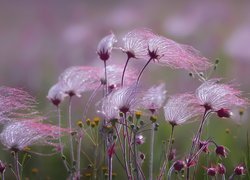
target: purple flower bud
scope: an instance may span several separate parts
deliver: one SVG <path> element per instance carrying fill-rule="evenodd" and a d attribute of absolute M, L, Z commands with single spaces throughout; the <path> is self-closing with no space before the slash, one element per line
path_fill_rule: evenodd
<path fill-rule="evenodd" d="M 207 175 L 210 176 L 215 176 L 217 172 L 217 169 L 213 167 L 209 167 L 211 168 L 207 168 Z"/>
<path fill-rule="evenodd" d="M 225 157 L 226 158 L 228 153 L 227 152 L 225 147 L 223 146 L 217 146 L 215 150 L 216 154 L 219 156 Z"/>
<path fill-rule="evenodd" d="M 239 165 L 235 167 L 234 172 L 236 175 L 244 175 L 244 173 L 245 169 L 243 165 Z"/>
<path fill-rule="evenodd" d="M 224 165 L 220 163 L 218 163 L 217 168 L 218 173 L 222 175 L 226 173 L 226 169 Z"/>
<path fill-rule="evenodd" d="M 217 111 L 217 113 L 218 117 L 223 118 L 230 118 L 232 114 L 229 110 L 222 108 L 221 109 Z"/>
<path fill-rule="evenodd" d="M 182 160 L 177 160 L 174 164 L 173 166 L 176 171 L 181 171 L 186 165 L 184 161 Z"/>
<path fill-rule="evenodd" d="M 135 139 L 136 144 L 140 145 L 144 143 L 145 141 L 145 137 L 144 139 L 143 135 L 137 135 Z"/>

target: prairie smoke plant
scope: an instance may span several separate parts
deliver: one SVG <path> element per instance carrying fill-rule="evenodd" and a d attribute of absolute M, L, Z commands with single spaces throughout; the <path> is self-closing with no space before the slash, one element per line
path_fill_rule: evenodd
<path fill-rule="evenodd" d="M 81 94 L 84 92 L 92 90 L 96 88 L 99 84 L 99 79 L 97 75 L 99 73 L 97 69 L 93 67 L 79 66 L 72 66 L 74 67 L 67 68 L 59 77 L 59 83 L 61 84 L 62 92 L 69 95 L 70 97 L 76 95 L 77 97 L 81 97 Z"/>
<path fill-rule="evenodd" d="M 126 53 L 129 58 L 144 59 L 148 59 L 148 40 L 156 35 L 149 29 L 143 28 L 137 28 L 139 29 L 135 29 L 126 34 L 124 38 L 123 39 L 124 43 L 124 47 L 122 49 L 124 53 Z"/>
<path fill-rule="evenodd" d="M 123 39 L 124 43 L 124 47 L 122 49 L 123 52 L 127 54 L 127 59 L 124 68 L 122 76 L 121 85 L 123 85 L 124 77 L 125 72 L 129 61 L 131 58 L 142 59 L 148 59 L 148 40 L 156 35 L 150 30 L 145 28 L 137 28 L 139 29 L 135 29 L 126 34 L 124 38 Z"/>
<path fill-rule="evenodd" d="M 210 65 L 207 58 L 203 57 L 198 50 L 197 50 L 190 46 L 180 44 L 174 41 L 161 36 L 155 36 L 149 40 L 148 49 L 148 54 L 150 58 L 154 61 L 159 63 L 159 64 L 168 66 L 174 69 L 185 69 L 189 71 L 194 71 L 194 72 L 202 70 L 206 70 Z"/>
<path fill-rule="evenodd" d="M 241 95 L 241 91 L 240 91 L 233 87 L 233 85 L 229 84 L 225 84 L 219 83 L 219 79 L 213 79 L 206 81 L 198 87 L 196 91 L 196 95 L 199 100 L 200 104 L 204 107 L 206 111 L 210 110 L 217 113 L 219 117 L 230 117 L 230 110 L 235 107 L 243 107 L 248 104 L 247 103 L 246 99 L 242 98 Z"/>
<path fill-rule="evenodd" d="M 148 110 L 152 113 L 154 113 L 161 108 L 162 108 L 164 102 L 165 102 L 167 90 L 166 92 L 166 85 L 163 83 L 161 83 L 161 84 L 153 86 L 146 91 L 143 96 L 142 101 L 142 105 L 143 109 L 147 109 Z"/>
<path fill-rule="evenodd" d="M 164 107 L 164 113 L 166 121 L 170 123 L 173 126 L 180 125 L 185 123 L 189 120 L 202 114 L 203 112 L 202 108 L 200 107 L 196 98 L 193 94 L 191 94 L 185 93 L 187 94 L 183 94 L 172 96 L 171 96 Z"/>
<path fill-rule="evenodd" d="M 63 101 L 68 95 L 62 91 L 62 87 L 60 86 L 63 86 L 59 83 L 57 83 L 54 85 L 49 89 L 47 97 L 52 103 L 53 104 L 56 106 L 59 106 L 60 103 L 63 102 Z"/>
<path fill-rule="evenodd" d="M 121 88 L 117 90 L 116 90 L 109 94 L 110 98 L 110 106 L 116 109 L 125 114 L 129 112 L 133 112 L 140 107 L 140 99 L 141 93 L 139 88 L 137 85 L 133 84 L 133 85 L 126 87 Z"/>
<path fill-rule="evenodd" d="M 106 61 L 110 58 L 111 52 L 113 48 L 114 43 L 117 42 L 115 35 L 112 32 L 111 34 L 104 37 L 99 43 L 97 47 L 97 53 L 99 57 L 102 61 Z"/>
<path fill-rule="evenodd" d="M 66 130 L 49 124 L 45 124 L 37 122 L 32 121 L 28 120 L 30 121 L 19 121 L 7 124 L 4 128 L 0 135 L 0 139 L 2 144 L 7 148 L 14 151 L 22 151 L 25 147 L 33 145 L 38 143 L 46 145 L 55 145 L 52 140 L 55 140 L 59 138 L 59 131 L 63 131 L 66 132 Z"/>

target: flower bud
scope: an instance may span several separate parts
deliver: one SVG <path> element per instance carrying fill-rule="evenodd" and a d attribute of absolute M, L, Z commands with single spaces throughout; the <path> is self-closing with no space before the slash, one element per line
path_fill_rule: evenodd
<path fill-rule="evenodd" d="M 226 158 L 228 153 L 227 152 L 225 147 L 223 146 L 217 146 L 215 150 L 216 154 L 219 156 L 225 157 Z"/>
<path fill-rule="evenodd" d="M 210 176 L 215 176 L 217 172 L 217 169 L 213 167 L 209 167 L 211 168 L 207 168 L 207 175 Z"/>
<path fill-rule="evenodd" d="M 235 175 L 244 175 L 245 168 L 243 167 L 245 166 L 239 165 L 235 167 L 234 171 Z"/>
<path fill-rule="evenodd" d="M 218 163 L 217 168 L 217 172 L 222 175 L 226 173 L 226 169 L 224 165 L 220 163 Z"/>
<path fill-rule="evenodd" d="M 135 143 L 139 145 L 143 144 L 145 141 L 145 137 L 144 139 L 143 135 L 137 135 L 135 139 Z"/>
<path fill-rule="evenodd" d="M 221 109 L 217 111 L 217 113 L 218 117 L 223 118 L 230 118 L 232 114 L 233 113 L 228 110 L 223 108 L 221 108 Z"/>
<path fill-rule="evenodd" d="M 186 165 L 184 161 L 182 160 L 177 160 L 174 164 L 173 166 L 175 171 L 179 171 L 178 172 L 182 170 Z"/>

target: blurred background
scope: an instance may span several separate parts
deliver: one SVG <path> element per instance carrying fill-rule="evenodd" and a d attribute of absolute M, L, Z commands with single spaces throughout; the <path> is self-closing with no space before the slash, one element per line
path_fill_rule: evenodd
<path fill-rule="evenodd" d="M 137 27 L 146 27 L 151 29 L 155 32 L 183 44 L 188 44 L 194 47 L 213 62 L 217 59 L 220 60 L 218 68 L 212 77 L 222 77 L 225 82 L 236 82 L 244 93 L 249 98 L 250 86 L 250 48 L 250 1 L 245 0 L 237 1 L 229 0 L 225 1 L 211 0 L 204 1 L 196 0 L 175 1 L 165 0 L 160 1 L 138 0 L 121 1 L 117 0 L 105 0 L 101 1 L 95 0 L 76 1 L 59 0 L 27 1 L 12 1 L 0 0 L 0 85 L 23 88 L 39 100 L 39 109 L 50 117 L 49 122 L 53 123 L 57 122 L 53 106 L 47 101 L 46 96 L 49 89 L 57 80 L 60 73 L 68 67 L 76 65 L 86 65 L 103 66 L 102 62 L 97 58 L 96 49 L 99 40 L 112 31 L 116 34 L 120 43 L 124 34 Z M 246 133 L 250 123 L 246 111 L 243 118 L 238 117 L 236 112 L 234 118 L 238 123 L 228 120 L 220 120 L 215 118 L 211 120 L 207 131 L 220 143 L 230 148 L 230 154 L 228 159 L 223 161 L 227 164 L 229 175 L 233 167 L 244 160 L 246 145 Z M 147 86 L 160 82 L 166 82 L 168 95 L 195 90 L 201 82 L 188 76 L 188 72 L 181 70 L 173 70 L 152 64 L 146 71 L 142 79 Z M 63 167 L 58 156 L 40 158 L 34 155 L 24 170 L 24 174 L 31 179 L 64 179 L 67 174 L 61 171 Z M 199 125 L 194 123 L 176 129 L 176 137 L 177 158 L 183 158 L 187 148 L 191 142 L 191 138 L 194 133 L 193 129 Z M 169 135 L 169 126 L 162 121 L 157 138 L 156 154 L 162 153 L 162 143 Z M 108 64 L 123 64 L 127 56 L 116 50 Z M 85 101 L 76 101 L 74 108 L 74 120 L 81 118 L 81 108 Z M 0 158 L 11 163 L 11 157 L 7 151 L 1 150 Z M 145 62 L 136 60 L 129 65 L 141 68 Z M 158 170 L 160 157 L 156 156 L 155 165 Z M 147 156 L 147 145 L 142 147 Z M 121 168 L 117 165 L 116 173 Z M 33 167 L 39 171 L 32 171 Z M 162 112 L 159 116 L 163 119 Z M 44 151 L 38 147 L 37 150 Z M 89 94 L 84 95 L 85 99 Z"/>

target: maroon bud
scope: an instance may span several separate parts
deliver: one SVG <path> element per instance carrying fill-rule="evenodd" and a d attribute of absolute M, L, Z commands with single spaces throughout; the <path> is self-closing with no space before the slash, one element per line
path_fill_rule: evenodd
<path fill-rule="evenodd" d="M 215 176 L 217 172 L 217 169 L 213 167 L 209 167 L 211 168 L 207 168 L 207 175 L 210 176 Z"/>
<path fill-rule="evenodd" d="M 208 153 L 209 151 L 208 146 L 208 142 L 206 141 L 200 141 L 199 148 L 202 149 L 203 152 Z"/>
<path fill-rule="evenodd" d="M 245 166 L 239 165 L 235 167 L 234 172 L 236 175 L 244 175 L 245 168 L 243 167 Z"/>
<path fill-rule="evenodd" d="M 222 175 L 226 173 L 226 169 L 224 165 L 220 163 L 218 163 L 217 168 L 218 173 Z"/>
<path fill-rule="evenodd" d="M 96 53 L 98 54 L 100 59 L 103 61 L 107 61 L 109 59 L 110 55 L 108 51 L 104 49 L 102 49 L 98 52 Z"/>
<path fill-rule="evenodd" d="M 178 172 L 182 170 L 186 165 L 184 161 L 182 160 L 177 160 L 174 164 L 173 166 L 176 172 L 177 170 Z"/>
<path fill-rule="evenodd" d="M 226 158 L 228 153 L 227 152 L 225 147 L 223 146 L 217 146 L 215 150 L 216 154 L 218 155 Z"/>
<path fill-rule="evenodd" d="M 143 135 L 137 135 L 135 139 L 136 144 L 140 145 L 144 143 L 145 141 L 145 137 L 144 139 Z"/>
<path fill-rule="evenodd" d="M 221 109 L 217 111 L 217 113 L 218 117 L 223 118 L 230 118 L 230 117 L 232 114 L 229 110 L 222 108 Z"/>
<path fill-rule="evenodd" d="M 172 149 L 168 155 L 168 160 L 171 161 L 174 159 L 175 159 L 176 155 L 176 149 Z"/>
<path fill-rule="evenodd" d="M 3 174 L 6 168 L 5 164 L 0 160 L 0 173 Z"/>

